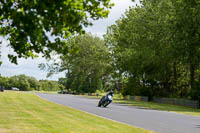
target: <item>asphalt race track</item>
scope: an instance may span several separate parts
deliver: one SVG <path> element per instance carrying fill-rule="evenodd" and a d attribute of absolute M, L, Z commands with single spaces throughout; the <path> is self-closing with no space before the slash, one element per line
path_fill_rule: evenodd
<path fill-rule="evenodd" d="M 106 108 L 101 108 L 96 106 L 99 100 L 95 99 L 86 98 L 81 96 L 68 95 L 56 94 L 45 94 L 37 93 L 38 96 L 47 100 L 60 104 L 74 108 L 80 110 L 100 116 L 131 125 L 154 131 L 161 133 L 200 133 L 200 117 L 191 116 L 164 111 L 159 111 L 147 109 L 143 109 L 138 107 L 128 106 L 122 104 L 118 104 L 112 103 Z"/>

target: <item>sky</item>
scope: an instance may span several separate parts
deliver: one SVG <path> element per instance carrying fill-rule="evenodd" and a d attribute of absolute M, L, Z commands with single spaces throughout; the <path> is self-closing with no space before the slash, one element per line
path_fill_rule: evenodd
<path fill-rule="evenodd" d="M 0 40 L 4 43 L 1 44 L 1 49 L 0 47 L 1 52 L 1 56 L 0 60 L 4 63 L 0 66 L 0 75 L 3 76 L 8 77 L 21 74 L 24 74 L 28 76 L 32 76 L 39 80 L 43 79 L 54 80 L 58 80 L 58 78 L 66 76 L 64 72 L 57 74 L 55 74 L 51 77 L 50 78 L 46 78 L 47 72 L 39 69 L 38 66 L 39 64 L 44 63 L 47 61 L 45 59 L 41 57 L 34 59 L 18 59 L 18 65 L 13 64 L 9 62 L 9 60 L 7 56 L 7 54 L 11 54 L 13 52 L 12 49 L 7 47 L 7 45 L 8 41 L 7 41 L 1 37 L 0 36 Z M 86 32 L 91 32 L 91 33 L 100 37 L 102 37 L 102 35 L 106 33 L 106 31 L 107 27 L 115 23 L 115 21 L 119 19 L 130 6 L 134 6 L 138 1 L 135 3 L 134 3 L 130 0 L 112 0 L 113 3 L 115 3 L 115 5 L 110 11 L 109 17 L 104 19 L 98 20 L 93 22 L 93 26 L 85 28 Z"/>

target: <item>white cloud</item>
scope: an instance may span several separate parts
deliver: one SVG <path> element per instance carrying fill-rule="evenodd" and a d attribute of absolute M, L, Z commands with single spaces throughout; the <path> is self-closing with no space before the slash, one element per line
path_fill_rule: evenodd
<path fill-rule="evenodd" d="M 129 10 L 129 7 L 132 7 L 139 3 L 139 0 L 135 0 L 135 2 L 133 2 L 130 0 L 112 0 L 112 1 L 115 5 L 111 10 L 109 15 L 108 18 L 102 19 L 97 21 L 93 21 L 93 26 L 91 27 L 89 27 L 85 30 L 88 32 L 90 32 L 99 36 L 101 36 L 106 33 L 106 31 L 107 27 L 115 23 L 115 21 L 119 19 L 122 15 L 122 13 L 123 15 L 128 8 Z"/>

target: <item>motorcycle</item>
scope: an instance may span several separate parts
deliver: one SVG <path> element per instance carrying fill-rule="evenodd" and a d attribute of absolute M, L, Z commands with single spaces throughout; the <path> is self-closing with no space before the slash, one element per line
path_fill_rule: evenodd
<path fill-rule="evenodd" d="M 98 107 L 102 107 L 101 106 L 105 107 L 109 105 L 112 101 L 112 96 L 110 95 L 106 95 L 108 96 L 103 96 L 100 100 L 98 104 Z"/>

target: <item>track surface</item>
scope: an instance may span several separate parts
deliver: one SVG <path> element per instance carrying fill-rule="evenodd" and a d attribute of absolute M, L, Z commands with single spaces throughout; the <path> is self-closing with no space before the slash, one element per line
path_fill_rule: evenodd
<path fill-rule="evenodd" d="M 140 108 L 131 106 L 127 106 L 122 104 L 118 104 L 112 103 L 106 108 L 101 108 L 97 107 L 98 100 L 96 99 L 91 99 L 79 96 L 68 95 L 52 94 L 45 94 L 37 93 L 37 95 L 47 100 L 60 104 L 71 107 L 76 109 L 81 110 L 107 118 L 121 122 L 131 125 L 154 131 L 161 133 L 200 133 L 200 117 L 191 116 L 169 112 L 164 111 L 160 111 L 145 109 Z"/>

